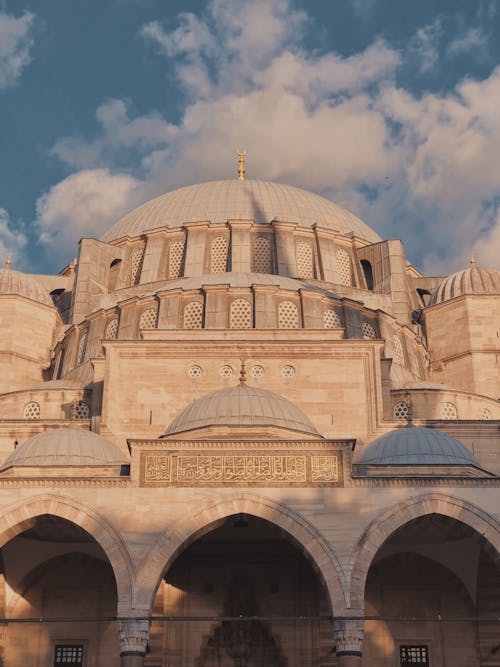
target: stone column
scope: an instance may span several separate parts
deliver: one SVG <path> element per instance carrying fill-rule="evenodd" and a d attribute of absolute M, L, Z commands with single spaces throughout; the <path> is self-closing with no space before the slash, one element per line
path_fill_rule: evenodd
<path fill-rule="evenodd" d="M 121 619 L 119 623 L 120 654 L 121 658 L 121 667 L 143 667 L 149 638 L 150 621 L 147 619 Z"/>
<path fill-rule="evenodd" d="M 334 637 L 337 660 L 338 667 L 361 667 L 362 646 L 364 631 L 364 621 L 357 619 L 334 619 Z"/>

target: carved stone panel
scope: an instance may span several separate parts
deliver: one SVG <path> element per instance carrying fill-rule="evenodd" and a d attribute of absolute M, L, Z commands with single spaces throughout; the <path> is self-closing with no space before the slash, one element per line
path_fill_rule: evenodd
<path fill-rule="evenodd" d="M 186 487 L 207 486 L 257 486 L 276 487 L 341 486 L 343 482 L 342 452 L 321 452 L 309 451 L 302 453 L 295 451 L 256 451 L 248 452 L 224 450 L 217 451 L 212 450 L 204 450 L 183 451 L 141 451 L 140 478 L 140 486 L 182 486 Z"/>

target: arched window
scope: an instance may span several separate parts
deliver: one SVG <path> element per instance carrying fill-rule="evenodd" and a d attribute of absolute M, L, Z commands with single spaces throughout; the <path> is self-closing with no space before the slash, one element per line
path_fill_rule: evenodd
<path fill-rule="evenodd" d="M 89 406 L 85 401 L 80 400 L 73 403 L 72 408 L 72 418 L 76 420 L 85 420 L 90 418 L 90 410 Z"/>
<path fill-rule="evenodd" d="M 157 308 L 148 308 L 141 313 L 139 324 L 139 329 L 152 329 L 156 328 L 157 324 Z"/>
<path fill-rule="evenodd" d="M 184 308 L 183 320 L 183 324 L 184 328 L 189 329 L 198 329 L 202 328 L 203 322 L 203 303 L 199 301 L 193 301 L 186 304 Z"/>
<path fill-rule="evenodd" d="M 253 266 L 253 271 L 257 273 L 272 273 L 272 252 L 271 241 L 268 236 L 256 236 L 254 239 Z"/>
<path fill-rule="evenodd" d="M 334 309 L 328 309 L 323 312 L 323 321 L 325 329 L 332 329 L 341 328 L 341 322 L 340 318 L 338 314 Z"/>
<path fill-rule="evenodd" d="M 299 315 L 297 305 L 290 301 L 281 301 L 279 305 L 278 316 L 278 323 L 279 328 L 286 329 L 294 329 L 299 328 Z"/>
<path fill-rule="evenodd" d="M 393 415 L 395 420 L 407 420 L 409 416 L 409 404 L 405 401 L 401 401 L 394 405 L 393 410 Z"/>
<path fill-rule="evenodd" d="M 24 410 L 24 414 L 23 412 L 24 419 L 31 420 L 36 420 L 40 419 L 41 410 L 39 403 L 35 402 L 30 402 L 24 406 Z"/>
<path fill-rule="evenodd" d="M 421 305 L 424 307 L 428 306 L 431 296 L 431 292 L 428 290 L 420 288 L 417 288 L 417 294 L 418 294 Z"/>
<path fill-rule="evenodd" d="M 169 258 L 168 279 L 175 279 L 181 277 L 182 273 L 183 262 L 184 256 L 184 241 L 180 240 L 170 242 L 169 251 Z"/>
<path fill-rule="evenodd" d="M 394 361 L 402 366 L 404 363 L 404 355 L 403 348 L 401 340 L 397 334 L 393 334 L 394 356 Z"/>
<path fill-rule="evenodd" d="M 88 338 L 88 331 L 84 331 L 81 335 L 79 340 L 77 358 L 77 365 L 82 364 L 85 358 L 86 351 Z"/>
<path fill-rule="evenodd" d="M 297 274 L 299 278 L 308 279 L 314 279 L 313 247 L 309 241 L 299 241 L 296 245 L 296 258 Z"/>
<path fill-rule="evenodd" d="M 219 273 L 226 272 L 227 268 L 228 242 L 226 238 L 222 236 L 218 236 L 211 240 L 210 270 L 211 273 Z"/>
<path fill-rule="evenodd" d="M 457 408 L 453 403 L 449 402 L 442 402 L 440 408 L 440 418 L 444 420 L 455 420 L 458 418 L 457 413 Z"/>
<path fill-rule="evenodd" d="M 371 324 L 367 322 L 363 322 L 361 327 L 362 335 L 363 339 L 370 340 L 375 340 L 377 336 L 376 337 L 376 332 L 374 328 Z"/>
<path fill-rule="evenodd" d="M 371 263 L 367 260 L 364 259 L 360 261 L 365 280 L 366 286 L 368 290 L 373 291 L 374 287 L 373 271 Z"/>
<path fill-rule="evenodd" d="M 139 284 L 142 268 L 144 256 L 144 247 L 140 247 L 133 250 L 131 260 L 131 284 L 135 285 Z"/>
<path fill-rule="evenodd" d="M 336 256 L 338 271 L 340 285 L 341 284 L 345 286 L 352 286 L 351 267 L 351 262 L 350 257 L 347 251 L 343 249 L 336 250 Z"/>
<path fill-rule="evenodd" d="M 252 327 L 252 305 L 248 300 L 241 298 L 233 300 L 230 307 L 230 328 L 235 328 L 239 329 L 250 328 Z"/>
<path fill-rule="evenodd" d="M 122 264 L 122 260 L 116 257 L 111 263 L 109 268 L 108 277 L 108 291 L 112 291 L 116 289 L 118 278 Z"/>
<path fill-rule="evenodd" d="M 117 338 L 119 325 L 119 321 L 118 317 L 114 317 L 108 321 L 106 326 L 105 333 L 105 339 L 112 340 Z"/>

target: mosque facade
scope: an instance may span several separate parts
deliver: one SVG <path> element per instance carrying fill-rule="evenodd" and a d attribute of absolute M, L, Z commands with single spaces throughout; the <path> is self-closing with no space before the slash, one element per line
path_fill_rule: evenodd
<path fill-rule="evenodd" d="M 187 186 L 153 199 L 118 220 L 100 239 L 82 238 L 76 259 L 55 275 L 26 274 L 8 266 L 0 270 L 0 664 L 6 667 L 58 667 L 69 664 L 91 667 L 256 667 L 492 667 L 500 665 L 500 271 L 474 264 L 450 276 L 425 276 L 408 260 L 400 240 L 385 240 L 355 215 L 321 196 L 288 185 L 245 179 L 242 167 L 238 179 Z"/>

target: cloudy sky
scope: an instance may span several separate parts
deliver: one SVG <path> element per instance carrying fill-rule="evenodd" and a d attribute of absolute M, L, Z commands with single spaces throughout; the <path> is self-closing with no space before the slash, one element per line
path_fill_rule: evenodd
<path fill-rule="evenodd" d="M 493 0 L 0 0 L 0 134 L 1 139 L 0 220 L 0 262 L 10 253 L 17 269 L 55 273 L 76 254 L 78 238 L 101 235 L 120 215 L 145 200 L 176 187 L 207 180 L 235 178 L 237 148 L 247 148 L 247 177 L 285 182 L 313 190 L 350 208 L 385 238 L 403 238 L 409 259 L 426 272 L 442 274 L 465 266 L 472 251 L 482 266 L 500 269 L 500 3 Z"/>

